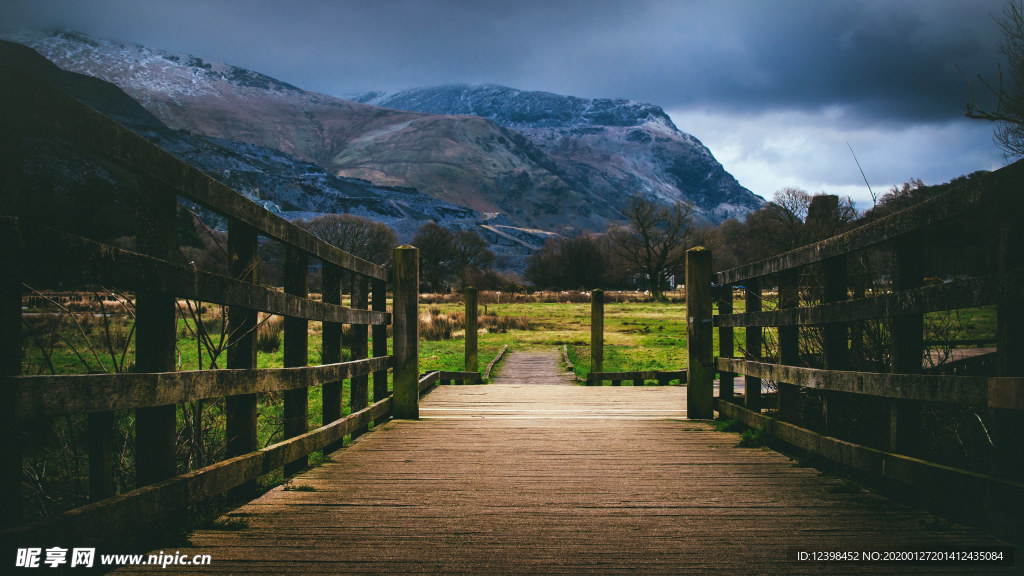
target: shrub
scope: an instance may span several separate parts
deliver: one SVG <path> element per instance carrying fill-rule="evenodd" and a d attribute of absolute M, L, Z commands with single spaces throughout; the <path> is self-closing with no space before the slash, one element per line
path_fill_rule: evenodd
<path fill-rule="evenodd" d="M 283 317 L 279 316 L 272 316 L 259 326 L 257 333 L 257 347 L 258 351 L 266 353 L 274 353 L 280 348 L 283 331 Z"/>

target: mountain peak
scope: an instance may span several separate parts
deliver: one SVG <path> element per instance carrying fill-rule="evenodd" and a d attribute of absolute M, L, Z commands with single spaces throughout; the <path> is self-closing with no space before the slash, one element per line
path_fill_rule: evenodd
<path fill-rule="evenodd" d="M 393 93 L 370 92 L 354 96 L 353 100 L 383 107 L 437 114 L 470 115 L 483 117 L 505 126 L 515 128 L 549 128 L 590 125 L 597 126 L 637 126 L 651 122 L 661 123 L 672 129 L 676 129 L 670 118 L 660 106 L 631 100 L 606 98 L 589 99 L 540 91 L 526 91 L 494 84 L 451 84 L 436 87 L 414 88 Z"/>

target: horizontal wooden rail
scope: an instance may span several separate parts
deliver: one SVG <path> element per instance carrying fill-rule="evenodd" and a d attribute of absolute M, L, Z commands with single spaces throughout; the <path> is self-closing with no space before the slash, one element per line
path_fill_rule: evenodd
<path fill-rule="evenodd" d="M 451 380 L 464 382 L 469 381 L 473 384 L 477 384 L 481 382 L 481 376 L 478 372 L 456 371 L 441 371 L 439 377 L 439 378 L 442 383 L 450 383 Z"/>
<path fill-rule="evenodd" d="M 824 370 L 719 357 L 716 361 L 717 368 L 724 372 L 735 373 L 793 385 L 803 388 L 864 395 L 885 398 L 980 406 L 999 409 L 1020 409 L 1024 404 L 1024 378 L 998 378 L 961 376 L 878 373 Z"/>
<path fill-rule="evenodd" d="M 419 392 L 421 393 L 435 385 L 439 382 L 441 373 L 440 371 L 433 371 L 421 376 L 418 382 Z"/>
<path fill-rule="evenodd" d="M 745 281 L 820 262 L 858 250 L 872 247 L 892 240 L 900 236 L 918 232 L 928 226 L 961 215 L 966 211 L 997 205 L 1009 207 L 1015 205 L 1019 207 L 1022 201 L 1017 192 L 1020 181 L 1024 180 L 1024 164 L 1017 163 L 986 176 L 986 185 L 970 183 L 840 235 L 763 260 L 718 273 L 713 276 L 713 283 L 720 285 L 743 284 Z"/>
<path fill-rule="evenodd" d="M 505 344 L 499 352 L 488 364 L 483 375 L 482 379 L 485 381 L 489 380 L 492 371 L 494 367 L 500 360 L 504 355 L 508 349 L 508 344 Z"/>
<path fill-rule="evenodd" d="M 968 503 L 976 508 L 993 507 L 1003 509 L 1010 508 L 1009 516 L 1016 516 L 1013 522 L 1019 522 L 1019 514 L 1024 512 L 1024 483 L 1012 481 L 930 462 L 903 455 L 886 452 L 823 435 L 716 398 L 715 408 L 722 417 L 733 419 L 790 445 L 876 477 L 897 481 L 906 485 L 918 487 L 944 498 L 955 493 L 958 502 Z"/>
<path fill-rule="evenodd" d="M 267 313 L 306 319 L 351 324 L 387 325 L 391 323 L 390 313 L 350 308 L 295 296 L 267 287 L 203 271 L 125 250 L 115 248 L 58 231 L 35 226 L 22 227 L 15 218 L 0 217 L 0 241 L 20 256 L 22 269 L 9 271 L 13 277 L 47 280 L 58 274 L 61 281 L 114 285 L 129 290 L 141 288 L 162 290 L 181 298 L 253 309 Z M 54 270 L 47 263 L 61 262 L 60 270 Z M 0 270 L 4 270 L 13 263 L 6 261 Z"/>
<path fill-rule="evenodd" d="M 364 409 L 313 430 L 257 451 L 219 462 L 206 467 L 44 519 L 3 531 L 3 539 L 16 545 L 36 545 L 44 541 L 49 545 L 77 546 L 101 544 L 130 538 L 141 521 L 150 522 L 168 517 L 204 500 L 256 478 L 311 452 L 325 448 L 373 421 L 378 422 L 390 414 L 392 400 L 390 396 Z"/>
<path fill-rule="evenodd" d="M 1008 299 L 1012 295 L 1017 294 L 1024 282 L 1024 270 L 1014 270 L 1004 274 L 994 274 L 972 278 L 955 280 L 944 284 L 923 287 L 892 294 L 887 294 L 820 305 L 769 311 L 718 315 L 714 316 L 714 325 L 720 327 L 752 327 L 810 326 L 891 317 L 989 305 Z"/>
<path fill-rule="evenodd" d="M 629 380 L 642 382 L 648 380 L 657 380 L 660 385 L 665 385 L 672 380 L 678 380 L 680 384 L 686 384 L 687 378 L 687 370 L 679 370 L 677 371 L 640 371 L 618 372 L 592 372 L 588 374 L 586 381 L 588 385 L 598 385 L 598 383 L 609 380 L 615 382 Z"/>
<path fill-rule="evenodd" d="M 98 156 L 145 174 L 167 185 L 176 193 L 209 209 L 253 227 L 262 234 L 296 247 L 313 256 L 365 276 L 387 281 L 388 273 L 386 269 L 345 252 L 246 198 L 227 186 L 170 154 L 146 139 L 68 95 L 16 68 L 4 66 L 0 68 L 3 86 L 18 86 L 17 113 L 36 126 L 43 126 Z"/>
<path fill-rule="evenodd" d="M 317 366 L 269 369 L 235 369 L 188 371 L 164 373 L 138 373 L 7 377 L 2 380 L 3 388 L 9 388 L 15 399 L 19 420 L 166 405 L 225 396 L 290 390 L 328 383 L 385 370 L 393 365 L 391 356 Z"/>

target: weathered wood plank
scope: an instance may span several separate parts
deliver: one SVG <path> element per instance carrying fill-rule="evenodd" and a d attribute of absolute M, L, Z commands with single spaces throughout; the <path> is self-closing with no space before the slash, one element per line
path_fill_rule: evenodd
<path fill-rule="evenodd" d="M 365 360 L 309 367 L 251 370 L 209 370 L 138 374 L 132 373 L 75 375 L 6 377 L 1 382 L 5 390 L 11 390 L 16 400 L 18 418 L 26 419 L 153 406 L 242 394 L 254 394 L 303 388 L 388 369 L 392 363 L 392 357 L 377 357 Z"/>
<path fill-rule="evenodd" d="M 599 386 L 601 381 L 615 380 L 654 380 L 663 381 L 678 380 L 680 384 L 687 384 L 687 370 L 665 371 L 658 371 L 650 370 L 647 371 L 605 372 L 591 372 L 588 376 L 588 383 L 595 383 Z"/>
<path fill-rule="evenodd" d="M 837 371 L 830 371 L 726 358 L 717 358 L 716 362 L 719 369 L 744 374 L 756 378 L 788 383 L 804 388 L 873 396 L 885 398 L 950 403 L 977 406 L 988 406 L 989 379 L 983 377 L 945 376 Z"/>
<path fill-rule="evenodd" d="M 1024 283 L 1024 270 L 1017 269 L 1006 273 L 997 273 L 971 278 L 953 280 L 947 283 L 926 286 L 894 294 L 887 294 L 822 305 L 783 309 L 770 311 L 715 315 L 715 325 L 721 327 L 761 326 L 766 327 L 795 326 L 816 326 L 830 323 L 893 317 L 961 308 L 991 305 L 1005 300 L 1016 294 Z"/>
<path fill-rule="evenodd" d="M 1024 512 L 1024 483 L 963 470 L 902 455 L 882 451 L 833 438 L 766 416 L 752 412 L 734 404 L 719 402 L 717 408 L 723 416 L 736 419 L 747 425 L 791 445 L 857 470 L 924 490 L 937 497 L 956 499 L 959 505 L 996 510 L 1010 517 Z"/>
<path fill-rule="evenodd" d="M 439 379 L 444 380 L 452 380 L 471 383 L 469 384 L 476 384 L 480 383 L 481 379 L 479 372 L 471 371 L 440 371 Z"/>
<path fill-rule="evenodd" d="M 964 565 L 833 564 L 796 562 L 795 552 L 802 550 L 886 550 L 1006 545 L 992 536 L 947 523 L 866 490 L 852 490 L 839 478 L 822 477 L 816 469 L 798 467 L 777 452 L 736 447 L 737 435 L 715 431 L 710 425 L 654 416 L 611 418 L 598 412 L 617 404 L 656 409 L 685 406 L 685 388 L 633 388 L 501 385 L 450 387 L 436 390 L 423 400 L 424 418 L 418 421 L 393 421 L 334 455 L 333 461 L 293 479 L 311 492 L 276 489 L 233 513 L 249 525 L 238 531 L 201 530 L 192 534 L 182 554 L 209 553 L 214 562 L 197 573 L 362 574 L 678 574 L 963 573 Z M 523 412 L 505 417 L 482 411 L 462 418 L 435 418 L 433 408 L 465 406 L 467 413 L 495 406 L 528 410 L 580 407 L 584 412 Z M 1015 566 L 993 568 L 996 573 L 1014 573 Z"/>
<path fill-rule="evenodd" d="M 181 298 L 258 310 L 271 314 L 342 323 L 390 324 L 390 316 L 385 312 L 353 309 L 298 297 L 263 286 L 172 263 L 165 260 L 118 249 L 45 227 L 19 226 L 17 219 L 0 217 L 0 226 L 11 229 L 12 249 L 19 254 L 17 270 L 31 278 L 60 280 L 67 283 L 101 283 L 128 289 L 155 287 Z M 44 262 L 62 262 L 59 270 L 41 266 Z"/>
<path fill-rule="evenodd" d="M 311 452 L 328 446 L 369 421 L 381 418 L 391 410 L 391 400 L 390 396 L 360 411 L 303 434 L 254 452 L 228 459 L 212 465 L 38 521 L 8 529 L 1 533 L 3 539 L 13 545 L 36 545 L 42 541 L 65 547 L 115 543 L 119 540 L 138 536 L 140 522 L 158 522 L 169 515 L 177 513 L 212 496 L 229 490 Z"/>
<path fill-rule="evenodd" d="M 502 358 L 508 349 L 508 344 L 505 344 L 495 357 L 489 362 L 482 377 L 483 380 L 488 380 L 491 374 L 494 367 Z"/>

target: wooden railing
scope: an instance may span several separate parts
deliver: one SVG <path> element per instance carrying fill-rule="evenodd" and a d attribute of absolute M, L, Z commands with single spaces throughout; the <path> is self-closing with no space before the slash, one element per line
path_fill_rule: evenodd
<path fill-rule="evenodd" d="M 996 507 L 1024 502 L 1024 485 L 1020 467 L 1024 398 L 1024 243 L 1017 220 L 1024 207 L 1024 163 L 1019 162 L 994 173 L 973 179 L 943 194 L 840 235 L 762 261 L 712 275 L 708 250 L 691 251 L 687 276 L 691 356 L 689 392 L 701 400 L 689 416 L 711 418 L 713 406 L 724 417 L 733 418 L 805 450 L 880 477 L 949 494 Z M 929 314 L 980 307 L 994 308 L 997 327 L 993 373 L 981 376 L 923 374 L 926 354 L 925 320 Z M 920 437 L 927 432 L 921 413 L 944 406 L 973 411 L 980 435 L 994 445 L 995 456 L 987 470 L 964 470 L 945 463 L 932 462 Z M 874 351 L 868 349 L 865 330 L 873 325 L 884 337 Z M 739 404 L 732 388 L 735 375 L 745 377 L 745 394 Z M 734 291 L 743 288 L 745 312 L 733 313 Z M 715 370 L 721 380 L 720 396 L 712 402 L 710 392 Z M 713 326 L 719 330 L 719 351 L 715 358 L 711 348 Z M 770 402 L 762 394 L 762 382 L 778 387 Z M 736 355 L 734 330 L 745 330 Z M 775 303 L 767 298 L 768 289 L 776 289 Z M 718 314 L 712 318 L 712 299 L 718 302 Z"/>
<path fill-rule="evenodd" d="M 0 242 L 4 249 L 0 280 L 0 427 L 0 524 L 3 541 L 52 546 L 107 542 L 138 534 L 145 526 L 230 489 L 241 499 L 254 494 L 256 478 L 284 466 L 286 475 L 304 467 L 310 452 L 338 447 L 343 438 L 391 417 L 415 417 L 418 413 L 417 303 L 418 254 L 412 246 L 395 249 L 393 283 L 388 270 L 342 251 L 263 208 L 68 95 L 18 69 L 0 68 L 0 113 L 4 136 Z M 135 294 L 135 365 L 132 373 L 30 376 L 20 373 L 23 342 L 21 310 L 24 283 L 72 288 L 88 284 L 120 289 Z M 137 252 L 123 250 L 47 227 L 45 215 L 19 212 L 23 142 L 26 137 L 60 139 L 117 174 L 136 182 L 138 213 Z M 90 505 L 21 525 L 22 454 L 17 440 L 28 421 L 87 414 Z M 224 370 L 175 371 L 176 299 L 227 305 L 231 340 Z M 183 198 L 227 219 L 230 278 L 174 263 L 177 198 Z M 176 407 L 182 402 L 225 398 L 227 459 L 196 470 L 180 471 L 176 462 Z M 136 489 L 115 495 L 111 460 L 115 411 L 134 411 Z M 256 368 L 256 326 L 259 313 L 284 316 L 284 368 Z M 282 393 L 284 441 L 264 448 L 257 447 L 257 394 Z M 259 236 L 285 245 L 284 291 L 256 282 Z M 322 386 L 323 426 L 308 431 L 308 387 Z M 322 365 L 309 366 L 308 323 L 322 322 Z M 310 258 L 322 266 L 322 301 L 308 297 Z M 388 286 L 394 294 L 394 356 L 388 356 L 387 329 L 393 317 L 386 311 Z M 351 325 L 351 361 L 342 362 L 342 327 Z M 342 380 L 350 380 L 350 415 L 343 416 Z M 343 278 L 351 296 L 351 306 L 341 306 Z M 388 388 L 388 369 L 394 368 L 394 398 Z"/>

